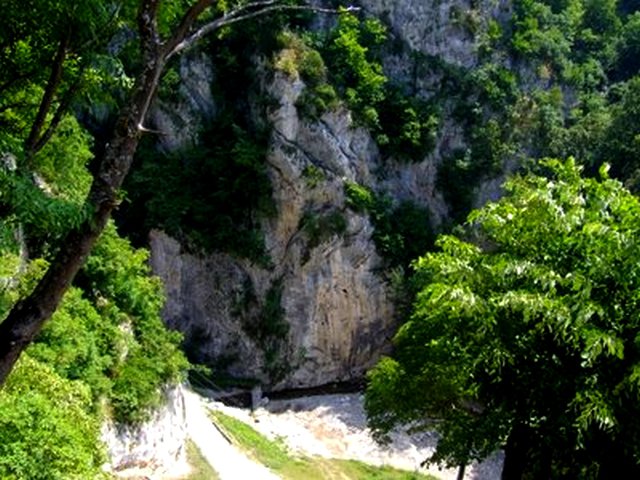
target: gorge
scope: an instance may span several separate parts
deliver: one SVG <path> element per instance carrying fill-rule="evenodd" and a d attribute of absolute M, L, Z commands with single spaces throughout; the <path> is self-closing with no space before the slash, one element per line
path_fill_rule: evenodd
<path fill-rule="evenodd" d="M 469 465 L 501 449 L 505 452 L 504 478 L 604 478 L 620 465 L 635 473 L 640 432 L 633 421 L 638 388 L 636 304 L 636 204 L 639 182 L 640 10 L 633 0 L 358 0 L 347 6 L 332 0 L 289 1 L 81 0 L 72 4 L 53 0 L 8 0 L 0 28 L 0 385 L 0 478 L 100 478 L 106 442 L 114 469 L 184 460 L 180 383 L 219 391 L 276 397 L 338 385 L 365 388 L 364 407 L 378 440 L 398 423 L 444 435 L 433 459 L 453 467 Z"/>

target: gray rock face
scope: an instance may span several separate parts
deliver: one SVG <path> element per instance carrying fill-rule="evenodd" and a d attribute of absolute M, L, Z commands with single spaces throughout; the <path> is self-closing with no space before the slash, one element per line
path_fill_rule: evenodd
<path fill-rule="evenodd" d="M 498 18 L 508 14 L 511 2 L 504 0 L 361 0 L 360 3 L 367 12 L 388 22 L 396 35 L 411 49 L 429 55 L 438 56 L 448 63 L 468 67 L 473 66 L 477 60 L 477 38 L 476 33 L 482 29 L 483 22 L 490 18 Z"/>
<path fill-rule="evenodd" d="M 215 254 L 202 258 L 182 252 L 179 244 L 160 231 L 151 234 L 152 268 L 165 282 L 168 299 L 164 315 L 169 325 L 185 332 L 188 347 L 199 360 L 223 367 L 232 375 L 255 378 L 272 384 L 274 363 L 285 372 L 284 378 L 276 378 L 279 387 L 312 386 L 359 376 L 377 359 L 392 330 L 393 318 L 388 286 L 376 271 L 382 265 L 371 239 L 373 229 L 366 215 L 353 212 L 345 206 L 344 183 L 349 180 L 367 184 L 372 180 L 371 169 L 376 167 L 378 152 L 366 131 L 352 127 L 349 113 L 343 110 L 327 114 L 319 122 L 308 122 L 298 118 L 295 102 L 302 89 L 302 84 L 277 76 L 270 87 L 271 93 L 278 96 L 281 105 L 272 114 L 273 134 L 268 161 L 278 215 L 264 223 L 266 245 L 274 268 L 262 268 L 224 254 Z M 277 285 L 281 293 L 280 302 L 289 331 L 285 338 L 267 339 L 277 343 L 276 359 L 270 358 L 261 341 L 251 334 L 252 322 L 259 322 L 269 291 Z M 302 226 L 304 217 L 322 218 L 329 214 L 342 218 L 347 228 L 339 234 L 322 232 L 320 240 L 312 240 Z M 321 174 L 312 182 L 304 174 L 312 167 Z"/>
<path fill-rule="evenodd" d="M 440 159 L 465 145 L 461 128 L 445 117 L 433 152 L 421 162 L 407 164 L 390 159 L 381 160 L 377 146 L 367 131 L 354 125 L 349 110 L 339 109 L 312 121 L 301 117 L 295 103 L 305 87 L 302 82 L 278 74 L 262 81 L 262 87 L 278 105 L 271 111 L 269 120 L 273 128 L 267 161 L 278 215 L 263 221 L 262 228 L 273 268 L 264 268 L 225 254 L 197 256 L 185 252 L 177 241 L 158 231 L 151 232 L 152 268 L 166 284 L 167 300 L 164 315 L 168 325 L 185 333 L 187 348 L 196 360 L 214 366 L 234 376 L 252 378 L 276 388 L 307 387 L 360 377 L 386 350 L 395 325 L 390 287 L 381 273 L 383 265 L 372 240 L 373 227 L 367 215 L 348 209 L 343 186 L 352 181 L 387 194 L 398 201 L 409 200 L 428 207 L 434 227 L 448 219 L 448 208 L 435 182 Z M 402 70 L 412 50 L 440 57 L 446 62 L 467 68 L 477 64 L 476 22 L 508 15 L 508 0 L 360 0 L 363 10 L 387 21 L 405 49 L 390 56 L 384 63 L 390 74 L 404 79 Z M 207 59 L 196 52 L 181 60 L 180 73 L 187 81 L 174 100 L 156 105 L 152 119 L 157 128 L 165 133 L 160 146 L 168 151 L 188 145 L 196 140 L 199 123 L 215 116 L 215 105 L 208 86 L 216 75 Z M 425 78 L 416 83 L 416 94 L 428 98 L 438 78 Z M 478 189 L 479 201 L 494 197 L 500 186 L 496 181 Z M 306 227 L 312 221 L 321 228 L 313 234 Z M 329 220 L 340 222 L 345 227 L 332 230 Z M 281 308 L 274 320 L 273 301 Z M 278 322 L 284 322 L 289 330 L 278 328 Z"/>
<path fill-rule="evenodd" d="M 167 477 L 176 478 L 189 470 L 186 457 L 185 445 L 187 433 L 184 392 L 182 387 L 174 387 L 166 392 L 166 401 L 163 407 L 154 412 L 152 419 L 145 423 L 134 427 L 123 426 L 107 423 L 103 425 L 101 436 L 107 450 L 110 462 L 103 468 L 117 476 L 123 475 L 130 478 L 133 473 L 147 474 L 163 478 Z"/>
<path fill-rule="evenodd" d="M 159 146 L 165 151 L 173 151 L 195 145 L 202 126 L 214 118 L 216 109 L 211 88 L 212 82 L 215 76 L 211 60 L 203 53 L 198 51 L 192 51 L 181 57 L 178 69 L 181 80 L 177 98 L 166 99 L 157 101 L 150 113 L 150 121 L 158 132 Z"/>

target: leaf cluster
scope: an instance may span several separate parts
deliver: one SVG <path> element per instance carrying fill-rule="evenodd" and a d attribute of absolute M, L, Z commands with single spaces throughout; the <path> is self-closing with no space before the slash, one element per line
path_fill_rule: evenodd
<path fill-rule="evenodd" d="M 431 225 L 429 210 L 410 201 L 405 201 L 394 204 L 389 197 L 378 194 L 365 187 L 354 182 L 345 182 L 344 187 L 347 206 L 356 212 L 365 213 L 369 215 L 375 229 L 372 237 L 374 241 L 378 252 L 388 263 L 391 268 L 398 267 L 407 268 L 412 260 L 416 258 L 422 252 L 431 248 L 433 241 L 433 231 Z"/>
<path fill-rule="evenodd" d="M 547 176 L 526 175 L 508 181 L 504 198 L 470 214 L 467 233 L 462 236 L 441 236 L 436 243 L 440 251 L 426 254 L 414 263 L 419 290 L 411 317 L 396 334 L 394 357 L 385 359 L 370 373 L 366 399 L 371 425 L 381 434 L 399 423 L 413 422 L 416 429 L 436 428 L 444 435 L 432 460 L 454 465 L 482 458 L 505 446 L 517 427 L 524 435 L 523 453 L 528 460 L 525 470 L 535 477 L 550 471 L 552 477 L 592 478 L 595 473 L 613 472 L 620 464 L 635 472 L 639 430 L 630 419 L 636 417 L 638 386 L 636 379 L 640 326 L 637 320 L 638 274 L 640 202 L 617 182 L 608 178 L 603 170 L 601 179 L 583 178 L 574 161 L 546 161 Z"/>

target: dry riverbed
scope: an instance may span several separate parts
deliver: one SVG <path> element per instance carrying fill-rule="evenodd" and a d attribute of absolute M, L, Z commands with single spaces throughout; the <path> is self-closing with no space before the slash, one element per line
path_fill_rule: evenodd
<path fill-rule="evenodd" d="M 374 465 L 386 465 L 408 470 L 413 470 L 431 474 L 444 480 L 456 480 L 457 469 L 440 469 L 434 466 L 420 468 L 421 462 L 433 452 L 437 439 L 434 434 L 409 435 L 402 432 L 394 432 L 391 445 L 382 446 L 376 443 L 367 428 L 362 395 L 356 394 L 340 394 L 305 397 L 287 400 L 268 401 L 265 406 L 252 412 L 246 409 L 230 407 L 216 402 L 210 402 L 209 406 L 244 421 L 269 438 L 280 438 L 293 450 L 309 456 L 318 455 L 326 458 L 355 459 Z M 500 478 L 502 462 L 499 454 L 481 464 L 476 464 L 467 468 L 466 479 L 481 480 L 496 480 Z"/>

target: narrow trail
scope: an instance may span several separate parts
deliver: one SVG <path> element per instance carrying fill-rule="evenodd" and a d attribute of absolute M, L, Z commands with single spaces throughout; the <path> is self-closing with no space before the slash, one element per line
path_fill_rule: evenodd
<path fill-rule="evenodd" d="M 250 459 L 231 444 L 227 440 L 213 424 L 210 420 L 201 397 L 186 389 L 185 394 L 185 404 L 188 435 L 200 450 L 207 461 L 217 472 L 221 480 L 281 480 L 278 476 L 262 465 Z"/>

